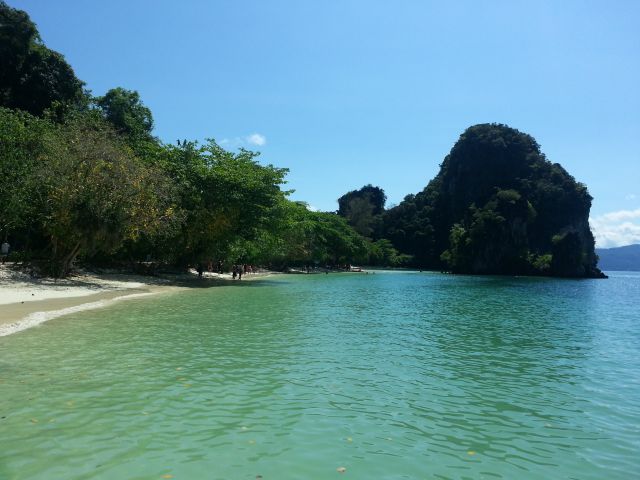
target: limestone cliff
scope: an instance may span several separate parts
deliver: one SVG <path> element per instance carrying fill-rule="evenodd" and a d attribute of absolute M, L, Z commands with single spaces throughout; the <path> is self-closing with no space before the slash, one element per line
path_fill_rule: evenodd
<path fill-rule="evenodd" d="M 547 161 L 533 137 L 501 124 L 483 124 L 469 127 L 461 136 L 443 162 L 437 175 L 421 193 L 407 196 L 401 204 L 385 212 L 383 234 L 401 251 L 413 255 L 417 266 L 442 269 L 463 273 L 494 274 L 533 274 L 572 277 L 598 277 L 603 275 L 597 268 L 597 258 L 594 251 L 594 239 L 589 227 L 588 218 L 592 199 L 585 185 L 577 182 L 561 165 Z"/>

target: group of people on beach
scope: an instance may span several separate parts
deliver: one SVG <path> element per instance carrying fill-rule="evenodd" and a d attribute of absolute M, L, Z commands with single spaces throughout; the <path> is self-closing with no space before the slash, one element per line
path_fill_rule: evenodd
<path fill-rule="evenodd" d="M 231 269 L 232 277 L 235 281 L 235 279 L 241 280 L 243 275 L 248 274 L 255 273 L 256 269 L 252 265 L 248 264 L 233 264 Z M 224 268 L 222 260 L 219 260 L 216 266 L 215 272 L 220 274 L 224 273 Z M 199 263 L 196 268 L 199 277 L 202 278 L 204 271 L 203 264 Z M 214 270 L 213 261 L 209 260 L 207 267 L 208 272 L 212 273 Z"/>
<path fill-rule="evenodd" d="M 232 267 L 232 279 L 236 280 L 236 276 L 240 281 L 242 279 L 242 275 L 244 274 L 248 274 L 253 273 L 253 269 L 252 265 L 246 264 L 234 264 Z"/>

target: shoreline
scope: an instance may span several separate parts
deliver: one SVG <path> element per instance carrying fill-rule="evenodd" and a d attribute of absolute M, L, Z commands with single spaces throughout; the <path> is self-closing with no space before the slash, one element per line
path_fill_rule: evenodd
<path fill-rule="evenodd" d="M 0 337 L 10 335 L 39 325 L 50 320 L 73 313 L 106 307 L 118 301 L 144 297 L 160 293 L 159 291 L 143 291 L 137 292 L 132 289 L 115 292 L 102 292 L 91 295 L 51 299 L 3 306 L 3 313 L 0 319 Z"/>
<path fill-rule="evenodd" d="M 8 265 L 1 265 L 0 270 L 0 337 L 10 335 L 39 325 L 49 320 L 76 312 L 106 307 L 116 302 L 165 293 L 172 293 L 193 288 L 208 288 L 235 283 L 230 274 L 204 273 L 203 278 L 198 278 L 197 273 L 193 272 L 177 275 L 150 277 L 132 274 L 112 273 L 102 274 L 83 272 L 65 279 L 57 280 L 45 278 L 34 278 L 23 272 L 13 269 Z M 257 280 L 271 275 L 275 272 L 267 271 L 249 275 L 243 281 Z"/>

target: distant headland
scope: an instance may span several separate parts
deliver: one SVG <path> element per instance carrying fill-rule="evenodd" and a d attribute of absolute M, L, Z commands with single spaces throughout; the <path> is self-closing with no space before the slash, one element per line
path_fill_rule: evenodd
<path fill-rule="evenodd" d="M 612 248 L 597 248 L 596 253 L 599 258 L 599 267 L 604 270 L 619 271 L 640 271 L 640 244 L 633 244 L 635 245 L 630 245 Z"/>

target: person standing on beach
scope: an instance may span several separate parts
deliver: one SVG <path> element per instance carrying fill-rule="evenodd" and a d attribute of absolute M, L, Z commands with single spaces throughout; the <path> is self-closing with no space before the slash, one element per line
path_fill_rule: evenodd
<path fill-rule="evenodd" d="M 10 245 L 6 239 L 5 240 L 0 247 L 0 255 L 2 258 L 2 263 L 3 265 L 8 257 L 8 256 L 10 249 Z"/>

